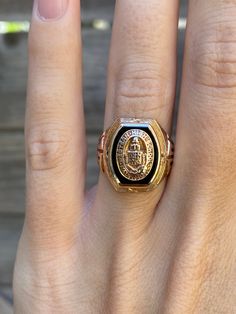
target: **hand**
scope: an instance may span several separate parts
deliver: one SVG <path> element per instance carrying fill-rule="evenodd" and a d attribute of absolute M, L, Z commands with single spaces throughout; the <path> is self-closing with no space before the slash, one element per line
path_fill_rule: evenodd
<path fill-rule="evenodd" d="M 81 61 L 80 6 L 78 0 L 58 1 L 38 0 L 34 7 L 29 43 L 29 76 L 26 123 L 27 183 L 27 203 L 25 224 L 19 246 L 15 268 L 14 285 L 15 314 L 79 313 L 152 314 L 156 313 L 183 314 L 235 313 L 236 309 L 236 204 L 236 105 L 236 8 L 232 1 L 190 0 L 183 76 L 174 166 L 167 185 L 163 182 L 159 188 L 153 192 L 133 194 L 115 192 L 104 175 L 100 175 L 98 186 L 85 195 L 86 161 L 86 146 L 81 83 L 82 70 Z M 108 74 L 108 85 L 105 120 L 105 128 L 109 127 L 116 117 L 155 118 L 166 131 L 170 132 L 176 80 L 176 46 L 178 11 L 178 0 L 117 0 Z"/>

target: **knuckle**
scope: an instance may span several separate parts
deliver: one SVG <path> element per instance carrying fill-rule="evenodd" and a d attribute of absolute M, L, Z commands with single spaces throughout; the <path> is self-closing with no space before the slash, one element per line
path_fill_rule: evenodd
<path fill-rule="evenodd" d="M 236 88 L 236 23 L 212 23 L 208 23 L 200 33 L 196 37 L 190 50 L 191 66 L 191 73 L 193 76 L 193 81 L 202 87 L 205 87 L 221 89 L 222 92 L 231 90 Z"/>
<path fill-rule="evenodd" d="M 28 137 L 26 150 L 28 163 L 31 170 L 36 171 L 44 171 L 61 168 L 64 164 L 65 157 L 68 151 L 69 140 L 69 136 L 67 135 L 65 130 L 57 125 L 49 126 L 48 125 L 44 128 L 43 126 L 35 127 L 30 131 Z"/>
<path fill-rule="evenodd" d="M 141 63 L 130 63 L 123 66 L 117 75 L 116 86 L 116 93 L 115 98 L 117 115 L 123 114 L 142 115 L 150 115 L 157 110 L 157 103 L 158 105 L 158 109 L 163 106 L 169 101 L 172 96 L 171 90 L 172 89 L 168 88 L 169 84 L 167 79 L 159 73 L 157 65 Z"/>

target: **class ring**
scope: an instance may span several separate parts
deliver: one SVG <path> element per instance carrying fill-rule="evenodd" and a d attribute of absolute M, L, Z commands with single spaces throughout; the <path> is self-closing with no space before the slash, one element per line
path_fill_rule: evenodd
<path fill-rule="evenodd" d="M 118 192 L 142 192 L 154 190 L 160 184 L 162 180 L 170 174 L 174 156 L 174 145 L 168 134 L 164 131 L 156 120 L 150 119 L 141 120 L 143 119 L 122 118 L 116 120 L 111 127 L 102 134 L 99 140 L 97 151 L 97 160 L 101 171 L 106 174 L 110 182 Z"/>

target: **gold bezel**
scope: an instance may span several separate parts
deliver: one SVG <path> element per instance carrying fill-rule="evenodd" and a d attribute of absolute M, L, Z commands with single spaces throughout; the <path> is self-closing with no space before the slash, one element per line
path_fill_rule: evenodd
<path fill-rule="evenodd" d="M 104 142 L 103 158 L 104 164 L 104 170 L 108 177 L 111 183 L 117 191 L 122 192 L 141 192 L 150 191 L 154 189 L 159 185 L 162 180 L 166 175 L 167 163 L 167 150 L 168 152 L 167 143 L 167 138 L 166 134 L 156 120 L 150 119 L 129 119 L 122 118 L 116 120 L 111 127 L 107 130 Z M 159 156 L 158 161 L 158 165 L 154 175 L 148 184 L 140 185 L 135 184 L 129 185 L 122 184 L 118 178 L 113 168 L 112 155 L 112 149 L 117 135 L 120 130 L 124 127 L 132 127 L 136 126 L 144 126 L 148 128 L 154 137 L 158 148 Z"/>

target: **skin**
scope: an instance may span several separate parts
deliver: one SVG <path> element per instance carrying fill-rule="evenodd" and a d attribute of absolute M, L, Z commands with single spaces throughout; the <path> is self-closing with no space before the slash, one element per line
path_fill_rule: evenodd
<path fill-rule="evenodd" d="M 84 192 L 86 173 L 86 159 L 85 128 L 81 87 L 81 56 L 80 5 L 78 0 L 69 0 L 68 10 L 61 18 L 53 21 L 41 21 L 34 9 L 29 40 L 29 77 L 26 120 L 27 195 L 26 218 L 17 254 L 14 278 L 15 314 L 57 313 L 174 314 L 210 313 L 230 314 L 236 312 L 236 156 L 236 7 L 234 0 L 190 0 L 189 5 L 183 74 L 174 166 L 168 181 L 152 192 L 136 194 L 122 194 L 115 192 L 104 175 L 100 175 L 98 185 L 88 193 Z M 176 48 L 178 9 L 178 0 L 118 0 L 116 6 L 108 72 L 108 82 L 105 121 L 105 128 L 109 127 L 116 117 L 156 118 L 165 130 L 170 132 L 176 80 Z"/>

